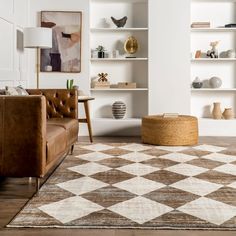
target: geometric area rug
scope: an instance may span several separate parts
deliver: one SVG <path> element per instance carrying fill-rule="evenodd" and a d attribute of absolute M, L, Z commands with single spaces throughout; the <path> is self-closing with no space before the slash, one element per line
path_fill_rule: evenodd
<path fill-rule="evenodd" d="M 67 228 L 124 228 L 147 229 L 191 229 L 236 230 L 236 151 L 225 146 L 201 145 L 190 147 L 170 147 L 146 145 L 135 143 L 98 143 L 94 144 L 77 144 L 73 155 L 67 157 L 41 188 L 38 196 L 34 196 L 11 222 L 7 227 L 48 227 Z"/>

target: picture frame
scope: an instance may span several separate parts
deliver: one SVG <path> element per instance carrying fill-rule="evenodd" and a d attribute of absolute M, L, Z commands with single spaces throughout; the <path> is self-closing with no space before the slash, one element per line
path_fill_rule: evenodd
<path fill-rule="evenodd" d="M 82 36 L 82 11 L 41 11 L 41 27 L 52 28 L 52 49 L 41 49 L 40 56 L 40 72 L 52 72 L 75 73 L 81 73 L 81 58 Z"/>

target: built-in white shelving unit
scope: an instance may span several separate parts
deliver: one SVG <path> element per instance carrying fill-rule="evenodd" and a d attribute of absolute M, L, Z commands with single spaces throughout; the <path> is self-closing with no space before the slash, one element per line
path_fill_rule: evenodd
<path fill-rule="evenodd" d="M 129 89 L 115 88 L 108 88 L 106 89 L 91 89 L 91 91 L 101 92 L 102 91 L 121 91 L 125 92 L 132 91 L 148 91 L 148 88 L 137 88 Z"/>
<path fill-rule="evenodd" d="M 106 61 L 104 62 L 113 61 L 146 61 L 149 59 L 147 58 L 91 58 L 91 61 L 99 62 Z"/>
<path fill-rule="evenodd" d="M 103 31 L 108 32 L 118 32 L 131 31 L 129 32 L 136 31 L 148 31 L 148 28 L 91 28 L 91 30 L 90 28 L 91 32 L 105 32 Z"/>
<path fill-rule="evenodd" d="M 226 88 L 218 89 L 206 88 L 203 88 L 199 89 L 191 89 L 192 92 L 236 92 L 236 88 Z"/>
<path fill-rule="evenodd" d="M 98 73 L 108 73 L 108 79 L 111 84 L 116 84 L 119 82 L 136 82 L 137 88 L 130 89 L 116 88 L 90 88 L 91 96 L 96 97 L 92 104 L 92 119 L 95 124 L 96 121 L 96 133 L 103 134 L 103 130 L 99 130 L 99 124 L 103 125 L 108 124 L 114 129 L 120 130 L 132 128 L 133 126 L 140 127 L 142 117 L 148 114 L 148 95 L 149 91 L 148 70 L 148 31 L 148 0 L 90 0 L 90 47 L 91 51 L 97 48 L 98 44 L 104 46 L 106 50 L 106 58 L 94 58 L 91 52 L 90 67 L 90 82 L 98 79 Z M 124 50 L 124 43 L 129 36 L 134 36 L 138 41 L 139 45 L 139 49 L 134 58 L 126 58 L 126 54 Z M 121 120 L 115 120 L 112 116 L 112 104 L 116 101 L 123 101 L 126 105 L 127 109 L 125 118 Z M 117 19 L 127 16 L 128 20 L 124 28 L 116 28 L 111 19 L 111 16 Z M 111 52 L 115 50 L 119 50 L 119 57 L 113 58 Z"/>
<path fill-rule="evenodd" d="M 236 58 L 199 58 L 195 59 L 191 59 L 192 62 L 199 62 L 197 61 L 204 62 L 236 62 Z"/>
<path fill-rule="evenodd" d="M 236 28 L 227 28 L 220 27 L 216 28 L 191 28 L 191 32 L 236 32 Z"/>
<path fill-rule="evenodd" d="M 190 28 L 191 34 L 191 83 L 197 77 L 204 81 L 214 76 L 220 77 L 222 80 L 222 86 L 218 89 L 207 88 L 195 89 L 191 88 L 191 113 L 199 117 L 200 129 L 204 131 L 204 135 L 218 135 L 222 133 L 229 135 L 236 135 L 236 119 L 232 120 L 213 120 L 211 117 L 212 106 L 214 102 L 220 102 L 222 111 L 226 108 L 232 108 L 236 113 L 236 58 L 225 58 L 224 52 L 231 49 L 236 50 L 236 28 L 224 28 L 224 25 L 231 23 L 236 23 L 236 17 L 235 13 L 236 5 L 236 0 L 192 0 L 191 5 L 191 22 L 205 22 L 209 21 L 211 24 L 211 28 Z M 210 41 L 220 41 L 218 47 L 220 58 L 215 59 L 207 58 L 201 58 L 195 59 L 194 57 L 196 50 L 200 50 L 205 53 L 210 49 Z M 225 132 L 228 128 L 229 130 Z"/>

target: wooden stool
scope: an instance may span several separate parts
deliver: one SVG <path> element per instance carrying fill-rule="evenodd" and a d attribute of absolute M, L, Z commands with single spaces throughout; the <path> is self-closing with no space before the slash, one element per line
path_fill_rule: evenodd
<path fill-rule="evenodd" d="M 167 146 L 182 146 L 194 145 L 198 143 L 198 121 L 196 117 L 190 116 L 182 116 L 182 115 L 175 118 L 166 118 L 162 116 L 147 116 L 142 119 L 142 140 L 144 143 L 156 145 Z"/>
<path fill-rule="evenodd" d="M 92 132 L 91 123 L 90 117 L 89 106 L 88 102 L 95 99 L 96 98 L 84 96 L 79 96 L 78 99 L 78 103 L 83 103 L 84 105 L 84 107 L 86 118 L 80 118 L 78 119 L 79 123 L 87 123 L 88 130 L 90 139 L 90 142 L 93 142 Z"/>

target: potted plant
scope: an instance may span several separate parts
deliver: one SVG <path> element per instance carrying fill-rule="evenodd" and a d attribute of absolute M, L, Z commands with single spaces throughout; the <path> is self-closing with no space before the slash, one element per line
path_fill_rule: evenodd
<path fill-rule="evenodd" d="M 74 80 L 73 79 L 67 80 L 66 86 L 67 84 L 67 89 L 72 89 L 73 87 Z"/>
<path fill-rule="evenodd" d="M 105 48 L 103 46 L 99 45 L 96 49 L 96 50 L 98 53 L 98 58 L 105 58 Z"/>

